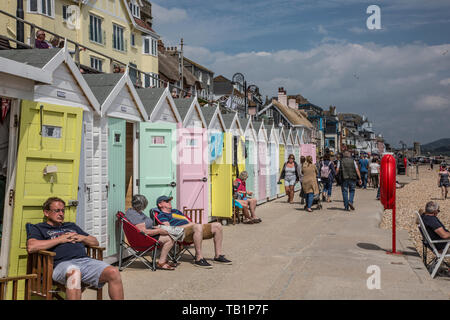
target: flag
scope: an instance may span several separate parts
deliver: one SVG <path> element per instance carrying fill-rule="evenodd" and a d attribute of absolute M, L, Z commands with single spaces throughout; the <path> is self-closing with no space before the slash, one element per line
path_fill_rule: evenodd
<path fill-rule="evenodd" d="M 0 123 L 3 124 L 4 120 L 5 120 L 8 113 L 11 105 L 11 99 L 1 98 L 1 112 Z"/>

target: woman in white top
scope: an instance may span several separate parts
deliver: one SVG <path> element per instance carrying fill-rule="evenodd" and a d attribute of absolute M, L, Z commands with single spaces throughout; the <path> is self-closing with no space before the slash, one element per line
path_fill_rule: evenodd
<path fill-rule="evenodd" d="M 380 166 L 377 159 L 375 158 L 374 158 L 369 166 L 369 172 L 372 184 L 372 187 L 377 189 L 378 187 L 379 178 Z"/>

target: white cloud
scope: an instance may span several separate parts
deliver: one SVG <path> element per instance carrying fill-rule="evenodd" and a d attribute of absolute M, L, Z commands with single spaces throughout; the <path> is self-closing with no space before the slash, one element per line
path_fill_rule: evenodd
<path fill-rule="evenodd" d="M 158 5 L 159 4 L 153 3 L 152 4 L 152 13 L 155 20 L 155 24 L 157 25 L 161 25 L 168 24 L 176 22 L 178 23 L 184 21 L 188 18 L 188 14 L 187 13 L 184 9 L 174 8 L 168 9 Z"/>
<path fill-rule="evenodd" d="M 450 84 L 450 78 L 445 78 L 447 79 L 442 79 L 439 83 L 444 86 L 449 86 Z"/>
<path fill-rule="evenodd" d="M 434 95 L 426 95 L 428 96 L 423 96 L 419 98 L 415 105 L 416 110 L 421 111 L 433 111 L 446 110 L 450 110 L 450 101 L 449 97 L 438 96 Z"/>

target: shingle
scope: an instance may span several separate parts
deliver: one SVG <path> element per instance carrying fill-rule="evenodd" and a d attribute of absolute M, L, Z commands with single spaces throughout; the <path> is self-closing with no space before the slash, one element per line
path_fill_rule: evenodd
<path fill-rule="evenodd" d="M 166 88 L 147 88 L 143 89 L 136 89 L 137 92 L 145 108 L 148 115 L 150 116 L 164 92 Z"/>
<path fill-rule="evenodd" d="M 33 66 L 39 68 L 43 68 L 62 48 L 53 48 L 51 49 L 24 49 L 4 50 L 0 50 L 0 57 L 6 58 L 15 61 Z"/>
<path fill-rule="evenodd" d="M 107 98 L 124 74 L 120 73 L 112 73 L 110 74 L 83 74 L 83 76 L 86 81 L 100 104 L 103 104 Z"/>

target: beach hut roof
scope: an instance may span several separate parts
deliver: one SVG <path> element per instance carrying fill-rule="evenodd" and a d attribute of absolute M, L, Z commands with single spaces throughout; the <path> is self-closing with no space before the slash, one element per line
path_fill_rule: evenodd
<path fill-rule="evenodd" d="M 202 113 L 202 109 L 200 106 L 196 97 L 192 98 L 178 99 L 173 99 L 176 105 L 182 120 L 184 126 L 187 126 L 190 120 L 194 114 L 192 113 L 196 112 L 202 123 L 202 125 L 205 129 L 207 127 L 207 123 Z"/>
<path fill-rule="evenodd" d="M 136 89 L 137 92 L 149 116 L 149 121 L 157 121 L 156 116 L 158 112 L 163 106 L 165 101 L 167 102 L 172 112 L 176 122 L 182 122 L 182 119 L 173 99 L 169 92 L 169 88 L 167 87 L 165 88 L 148 88 Z"/>

